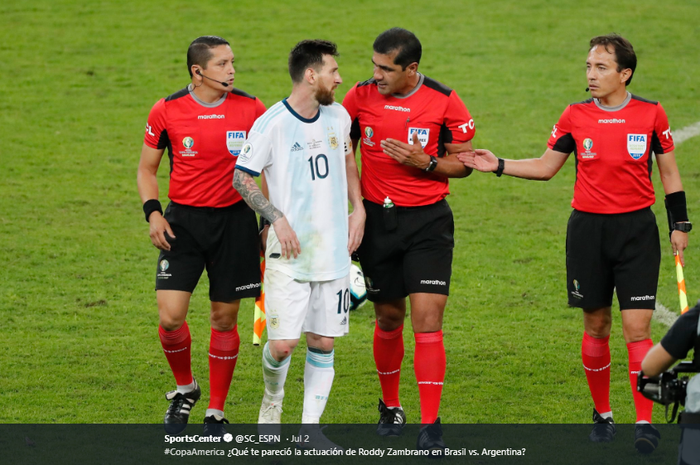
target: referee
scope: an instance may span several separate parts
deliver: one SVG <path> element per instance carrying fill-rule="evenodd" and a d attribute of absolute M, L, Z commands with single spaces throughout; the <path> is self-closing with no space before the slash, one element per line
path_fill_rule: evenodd
<path fill-rule="evenodd" d="M 458 155 L 467 167 L 526 179 L 548 180 L 558 172 L 573 151 L 576 159 L 576 179 L 572 204 L 573 210 L 568 223 L 566 249 L 568 305 L 583 308 L 584 330 L 582 345 L 582 360 L 594 405 L 593 415 L 594 427 L 589 439 L 596 442 L 612 442 L 616 431 L 609 399 L 610 377 L 610 351 L 608 343 L 612 319 L 611 310 L 613 291 L 617 294 L 621 312 L 623 332 L 629 355 L 629 377 L 634 399 L 637 423 L 634 446 L 641 452 L 650 453 L 657 447 L 660 434 L 651 424 L 653 402 L 636 391 L 638 373 L 645 355 L 653 345 L 650 336 L 650 323 L 655 305 L 660 259 L 659 233 L 651 206 L 656 201 L 651 179 L 652 151 L 656 157 L 669 218 L 671 247 L 682 259 L 691 225 L 688 221 L 685 196 L 674 154 L 674 143 L 665 111 L 660 104 L 629 93 L 626 87 L 631 83 L 637 63 L 636 55 L 630 42 L 616 34 L 594 37 L 590 42 L 586 66 L 586 76 L 592 98 L 568 106 L 553 129 L 545 152 L 539 159 L 503 160 L 484 149 Z"/>
<path fill-rule="evenodd" d="M 260 100 L 234 87 L 234 55 L 228 42 L 216 35 L 196 38 L 190 45 L 187 54 L 187 64 L 191 82 L 187 87 L 157 102 L 149 114 L 138 171 L 138 188 L 153 245 L 160 250 L 156 275 L 156 292 L 159 315 L 159 334 L 161 343 L 177 384 L 176 390 L 167 393 L 165 398 L 171 402 L 164 419 L 166 431 L 175 435 L 185 429 L 192 408 L 201 396 L 201 390 L 191 371 L 191 336 L 186 320 L 191 296 L 205 267 L 209 278 L 211 336 L 209 345 L 210 401 L 204 420 L 206 435 L 224 435 L 224 406 L 235 366 L 240 342 L 236 324 L 241 298 L 258 296 L 260 291 L 259 253 L 256 216 L 231 185 L 237 157 L 253 123 L 266 110 Z M 169 204 L 164 214 L 158 199 L 157 171 L 166 147 L 170 161 Z"/>
<path fill-rule="evenodd" d="M 417 448 L 440 454 L 445 447 L 438 415 L 446 367 L 442 328 L 443 316 L 449 292 L 454 241 L 454 224 L 451 210 L 445 198 L 449 193 L 448 178 L 466 177 L 472 172 L 456 158 L 455 153 L 471 149 L 471 140 L 474 135 L 474 122 L 465 105 L 454 90 L 418 72 L 422 51 L 421 43 L 412 32 L 394 27 L 378 35 L 373 46 L 374 77 L 357 84 L 348 92 L 343 102 L 353 121 L 351 135 L 354 150 L 361 138 L 361 186 L 367 216 L 364 239 L 358 252 L 365 275 L 369 300 L 373 302 L 377 320 L 373 341 L 374 356 L 382 392 L 379 404 L 380 417 L 377 433 L 386 436 L 399 435 L 407 419 L 399 401 L 400 371 L 404 355 L 403 334 L 407 295 L 411 305 L 411 319 L 415 340 L 414 370 L 419 389 L 422 427 L 417 442 Z"/>

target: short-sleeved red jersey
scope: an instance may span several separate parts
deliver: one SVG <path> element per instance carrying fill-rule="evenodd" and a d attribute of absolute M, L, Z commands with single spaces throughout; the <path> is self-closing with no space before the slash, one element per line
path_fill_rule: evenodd
<path fill-rule="evenodd" d="M 243 199 L 232 186 L 233 174 L 236 160 L 250 129 L 257 118 L 265 112 L 265 107 L 260 100 L 238 89 L 226 93 L 222 101 L 210 105 L 197 101 L 187 88 L 157 102 L 149 113 L 144 142 L 150 147 L 156 149 L 168 149 L 171 169 L 170 173 L 169 198 L 176 203 L 198 207 L 227 207 Z"/>
<path fill-rule="evenodd" d="M 475 132 L 474 122 L 465 105 L 455 91 L 430 78 L 423 76 L 417 88 L 406 96 L 383 95 L 379 93 L 374 79 L 356 84 L 345 96 L 343 103 L 353 121 L 351 136 L 353 140 L 361 139 L 361 184 L 363 198 L 381 204 L 387 196 L 398 206 L 419 206 L 433 204 L 445 198 L 449 193 L 447 178 L 423 172 L 417 169 L 400 164 L 384 153 L 380 145 L 380 141 L 390 138 L 411 143 L 413 132 L 417 133 L 425 152 L 430 155 L 441 157 L 446 153 L 444 144 L 449 143 L 459 144 L 471 140 Z"/>
<path fill-rule="evenodd" d="M 574 151 L 576 158 L 576 179 L 572 204 L 573 209 L 591 213 L 610 214 L 630 212 L 651 206 L 655 200 L 654 189 L 651 181 L 652 163 L 651 151 L 657 155 L 674 151 L 674 144 L 666 114 L 660 104 L 629 94 L 628 99 L 620 106 L 612 109 L 600 106 L 594 98 L 568 106 L 554 128 L 547 144 L 550 149 L 568 154 Z"/>

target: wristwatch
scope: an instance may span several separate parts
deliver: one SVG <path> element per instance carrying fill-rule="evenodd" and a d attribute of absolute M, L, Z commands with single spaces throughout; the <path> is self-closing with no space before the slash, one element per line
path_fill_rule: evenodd
<path fill-rule="evenodd" d="M 692 229 L 692 223 L 688 222 L 677 222 L 673 224 L 673 230 L 677 230 L 686 233 L 690 232 Z"/>
<path fill-rule="evenodd" d="M 435 156 L 430 156 L 430 160 L 429 165 L 423 170 L 426 172 L 430 172 L 434 171 L 438 164 L 437 159 Z"/>

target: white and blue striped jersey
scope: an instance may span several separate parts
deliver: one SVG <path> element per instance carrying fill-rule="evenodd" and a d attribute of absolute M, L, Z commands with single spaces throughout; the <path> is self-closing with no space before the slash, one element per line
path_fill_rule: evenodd
<path fill-rule="evenodd" d="M 345 161 L 345 154 L 351 152 L 350 133 L 351 120 L 345 109 L 338 103 L 320 107 L 316 116 L 310 119 L 303 118 L 292 109 L 285 99 L 273 106 L 256 120 L 239 155 L 236 167 L 256 177 L 264 171 L 271 203 L 284 214 L 300 241 L 301 255 L 287 259 L 281 256 L 281 247 L 272 227 L 269 231 L 266 253 L 266 267 L 281 271 L 299 281 L 326 281 L 340 278 L 349 274 L 350 260 L 348 252 L 348 192 Z"/>

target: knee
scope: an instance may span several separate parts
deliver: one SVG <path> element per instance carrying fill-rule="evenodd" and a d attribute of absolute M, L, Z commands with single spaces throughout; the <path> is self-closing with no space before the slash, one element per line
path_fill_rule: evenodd
<path fill-rule="evenodd" d="M 414 333 L 421 333 L 436 332 L 442 330 L 442 315 L 438 312 L 433 312 L 431 313 L 423 314 L 419 317 L 412 317 L 412 324 Z"/>
<path fill-rule="evenodd" d="M 186 315 L 182 314 L 178 312 L 170 312 L 163 310 L 159 310 L 159 323 L 162 328 L 166 331 L 175 331 L 181 328 L 184 324 Z"/>
<path fill-rule="evenodd" d="M 598 339 L 607 337 L 610 333 L 612 322 L 611 316 L 603 314 L 604 315 L 586 315 L 584 319 L 584 329 L 587 334 L 592 337 Z"/>
<path fill-rule="evenodd" d="M 289 357 L 298 343 L 298 341 L 282 340 L 271 340 L 268 344 L 269 349 L 270 353 L 275 360 L 281 361 Z"/>
<path fill-rule="evenodd" d="M 238 301 L 231 304 L 227 304 L 215 302 L 212 302 L 212 306 L 210 316 L 210 326 L 218 331 L 230 331 L 236 326 L 238 310 L 239 306 Z"/>

